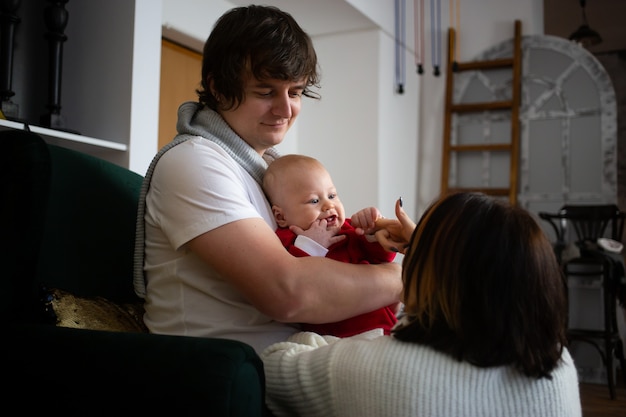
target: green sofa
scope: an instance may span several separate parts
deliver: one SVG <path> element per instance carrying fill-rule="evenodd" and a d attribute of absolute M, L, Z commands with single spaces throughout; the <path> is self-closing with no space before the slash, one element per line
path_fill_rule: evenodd
<path fill-rule="evenodd" d="M 39 135 L 26 131 L 6 129 L 0 132 L 2 148 L 2 202 L 0 206 L 3 232 L 1 307 L 5 322 L 0 349 L 4 387 L 0 392 L 0 409 L 25 415 L 45 412 L 71 416 L 164 415 L 259 416 L 268 414 L 264 405 L 264 375 L 262 362 L 249 345 L 232 340 L 158 335 L 146 332 L 141 320 L 142 306 L 132 287 L 132 265 L 136 211 L 142 176 L 93 156 L 46 143 Z"/>

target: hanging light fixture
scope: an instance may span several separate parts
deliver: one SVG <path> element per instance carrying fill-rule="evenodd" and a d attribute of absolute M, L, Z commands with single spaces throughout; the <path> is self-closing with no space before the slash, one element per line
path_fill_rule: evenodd
<path fill-rule="evenodd" d="M 581 5 L 583 23 L 577 30 L 570 35 L 569 39 L 575 42 L 580 44 L 584 47 L 587 47 L 601 43 L 602 39 L 598 32 L 590 28 L 588 24 L 585 10 L 586 2 L 585 0 L 580 0 L 580 7 Z"/>

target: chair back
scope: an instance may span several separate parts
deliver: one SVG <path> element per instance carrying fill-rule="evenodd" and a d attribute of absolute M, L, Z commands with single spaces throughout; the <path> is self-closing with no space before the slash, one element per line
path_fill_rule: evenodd
<path fill-rule="evenodd" d="M 608 204 L 606 205 L 564 205 L 559 212 L 560 217 L 570 222 L 576 234 L 576 240 L 579 244 L 587 241 L 596 242 L 599 238 L 608 237 L 617 241 L 621 241 L 624 225 L 624 215 L 615 204 Z M 607 229 L 610 224 L 610 234 L 607 236 Z"/>

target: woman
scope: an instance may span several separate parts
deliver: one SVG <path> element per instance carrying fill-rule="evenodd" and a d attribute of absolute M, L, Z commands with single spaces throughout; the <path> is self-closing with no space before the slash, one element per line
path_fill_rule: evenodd
<path fill-rule="evenodd" d="M 389 336 L 382 336 L 369 340 L 357 337 L 340 340 L 304 332 L 293 335 L 288 341 L 272 345 L 261 354 L 265 364 L 268 406 L 276 415 L 373 416 L 581 416 L 581 409 L 576 368 L 566 347 L 566 296 L 559 267 L 549 242 L 534 218 L 525 210 L 482 194 L 460 193 L 442 197 L 430 206 L 415 226 L 397 203 L 396 210 L 399 220 L 380 220 L 378 236 L 382 245 L 405 253 L 403 272 L 405 314 Z"/>

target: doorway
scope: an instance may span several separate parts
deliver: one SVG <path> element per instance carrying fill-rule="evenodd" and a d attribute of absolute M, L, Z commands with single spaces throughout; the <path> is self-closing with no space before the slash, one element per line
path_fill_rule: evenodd
<path fill-rule="evenodd" d="M 200 86 L 202 58 L 202 54 L 164 38 L 162 38 L 159 119 L 159 132 L 158 145 L 159 149 L 172 140 L 176 134 L 177 111 L 179 106 L 186 101 L 198 101 L 196 91 Z"/>

